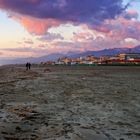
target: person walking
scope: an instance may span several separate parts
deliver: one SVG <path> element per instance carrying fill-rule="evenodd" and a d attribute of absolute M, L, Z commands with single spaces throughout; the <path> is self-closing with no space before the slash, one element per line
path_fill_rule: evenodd
<path fill-rule="evenodd" d="M 29 62 L 28 65 L 29 71 L 31 67 L 31 64 Z"/>
<path fill-rule="evenodd" d="M 29 64 L 27 61 L 26 66 L 26 70 L 28 70 Z"/>

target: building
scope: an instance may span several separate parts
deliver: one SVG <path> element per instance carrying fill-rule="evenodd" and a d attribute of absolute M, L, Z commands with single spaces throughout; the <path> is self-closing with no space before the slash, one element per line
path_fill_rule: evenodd
<path fill-rule="evenodd" d="M 140 60 L 140 53 L 122 53 L 124 54 L 120 54 L 118 55 L 120 60 Z"/>
<path fill-rule="evenodd" d="M 57 63 L 55 64 L 64 64 L 68 65 L 83 64 L 89 64 L 87 65 L 94 64 L 140 64 L 140 53 L 122 53 L 124 54 L 120 54 L 116 56 L 117 55 L 111 56 L 103 56 L 99 58 L 96 57 L 91 55 L 84 57 L 74 58 L 62 57 L 64 58 L 59 58 Z"/>
<path fill-rule="evenodd" d="M 88 56 L 85 58 L 85 61 L 89 64 L 93 64 L 98 62 L 99 58 L 96 57 L 92 55 Z"/>
<path fill-rule="evenodd" d="M 58 60 L 58 64 L 68 64 L 72 62 L 73 61 L 69 58 L 65 57 L 63 58 L 59 58 Z"/>
<path fill-rule="evenodd" d="M 41 62 L 40 64 L 44 66 L 47 65 L 55 65 L 55 62 L 53 61 L 49 61 L 45 62 Z"/>

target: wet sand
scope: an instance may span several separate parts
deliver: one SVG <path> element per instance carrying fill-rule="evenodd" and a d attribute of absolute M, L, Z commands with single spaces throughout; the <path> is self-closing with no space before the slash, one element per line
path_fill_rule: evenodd
<path fill-rule="evenodd" d="M 39 67 L 33 67 L 30 71 L 26 71 L 24 67 L 14 66 L 2 66 L 0 69 L 0 140 L 140 140 L 140 67 L 113 67 L 109 66 L 103 67 L 75 67 L 67 66 Z"/>

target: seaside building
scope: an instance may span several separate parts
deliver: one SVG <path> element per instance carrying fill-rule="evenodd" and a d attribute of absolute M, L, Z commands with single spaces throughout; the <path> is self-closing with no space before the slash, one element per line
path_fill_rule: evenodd
<path fill-rule="evenodd" d="M 69 64 L 73 61 L 69 58 L 65 57 L 61 58 L 58 59 L 58 64 Z"/>
<path fill-rule="evenodd" d="M 98 62 L 99 58 L 96 57 L 92 55 L 88 56 L 85 58 L 85 61 L 89 64 L 93 64 Z"/>
<path fill-rule="evenodd" d="M 47 65 L 55 65 L 55 61 L 48 61 L 46 62 L 41 62 L 40 64 L 44 66 Z"/>
<path fill-rule="evenodd" d="M 83 64 L 140 64 L 140 53 L 125 53 L 121 54 L 112 56 L 103 56 L 99 58 L 100 57 L 96 57 L 92 55 L 87 56 L 83 57 L 75 58 L 69 58 L 67 57 L 59 58 L 57 63 L 55 64 L 64 64 L 68 65 Z"/>
<path fill-rule="evenodd" d="M 120 60 L 140 60 L 140 53 L 122 53 L 124 54 L 120 54 L 118 55 Z"/>

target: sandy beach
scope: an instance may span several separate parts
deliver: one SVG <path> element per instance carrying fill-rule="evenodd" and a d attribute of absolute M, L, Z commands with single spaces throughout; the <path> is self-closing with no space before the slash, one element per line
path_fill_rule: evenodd
<path fill-rule="evenodd" d="M 70 66 L 32 67 L 31 71 L 26 71 L 24 66 L 1 66 L 0 69 L 0 140 L 140 140 L 140 67 L 136 67 L 106 66 L 107 67 L 99 66 L 92 67 L 84 66 Z"/>

